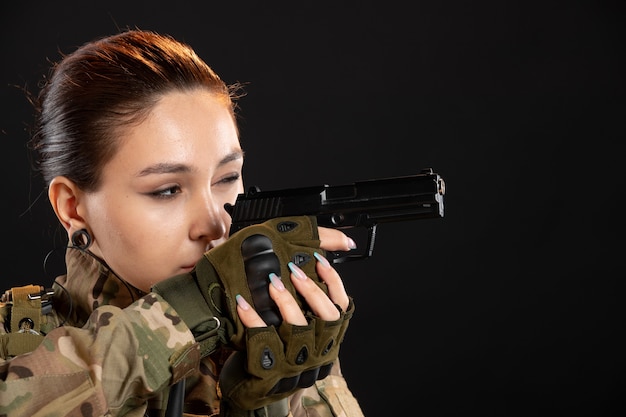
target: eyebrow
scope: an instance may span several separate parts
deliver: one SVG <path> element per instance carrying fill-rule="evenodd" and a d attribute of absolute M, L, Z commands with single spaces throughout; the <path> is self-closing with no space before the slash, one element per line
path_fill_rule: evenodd
<path fill-rule="evenodd" d="M 191 168 L 187 165 L 183 163 L 169 163 L 165 162 L 152 165 L 141 170 L 138 174 L 139 177 L 155 174 L 177 173 L 186 172 L 190 172 Z M 218 166 L 222 166 L 230 162 L 244 158 L 244 152 L 239 149 L 228 154 L 218 162 Z"/>

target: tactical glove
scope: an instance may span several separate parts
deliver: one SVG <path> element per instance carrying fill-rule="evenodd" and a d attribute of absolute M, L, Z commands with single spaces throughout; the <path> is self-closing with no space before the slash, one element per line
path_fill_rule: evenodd
<path fill-rule="evenodd" d="M 247 329 L 246 336 L 247 351 L 236 351 L 227 360 L 220 374 L 219 383 L 223 399 L 233 403 L 236 407 L 249 410 L 258 408 L 279 400 L 301 389 L 313 385 L 316 381 L 324 378 L 330 373 L 333 363 L 338 356 L 339 348 L 351 317 L 354 311 L 352 299 L 347 312 L 343 312 L 338 320 L 331 322 L 324 321 L 308 313 L 309 324 L 305 327 L 282 323 L 277 330 L 274 326 Z"/>

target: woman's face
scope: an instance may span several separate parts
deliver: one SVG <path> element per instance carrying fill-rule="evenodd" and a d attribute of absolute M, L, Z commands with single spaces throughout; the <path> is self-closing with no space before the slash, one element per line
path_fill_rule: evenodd
<path fill-rule="evenodd" d="M 123 130 L 118 152 L 104 168 L 101 186 L 98 191 L 83 195 L 82 215 L 92 234 L 93 243 L 89 250 L 105 261 L 120 277 L 141 290 L 148 292 L 153 284 L 169 277 L 190 271 L 205 251 L 223 242 L 227 237 L 230 225 L 230 217 L 224 209 L 224 203 L 234 203 L 238 194 L 243 191 L 242 173 L 243 157 L 235 125 L 228 108 L 216 95 L 203 90 L 195 90 L 190 92 L 172 92 L 165 95 L 142 123 Z"/>

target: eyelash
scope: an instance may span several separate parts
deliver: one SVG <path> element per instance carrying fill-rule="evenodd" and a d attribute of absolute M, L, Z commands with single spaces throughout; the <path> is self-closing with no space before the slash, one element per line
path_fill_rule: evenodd
<path fill-rule="evenodd" d="M 233 183 L 239 180 L 241 175 L 238 173 L 231 175 L 220 180 L 221 183 L 225 183 L 228 184 Z"/>
<path fill-rule="evenodd" d="M 167 188 L 155 191 L 148 194 L 156 198 L 166 199 L 170 199 L 180 192 L 181 187 L 177 185 L 173 186 Z M 217 183 L 219 184 L 229 184 L 237 182 L 240 178 L 240 174 L 237 173 L 230 176 L 224 178 Z"/>
<path fill-rule="evenodd" d="M 156 198 L 165 199 L 170 199 L 180 192 L 180 186 L 173 186 L 163 189 L 159 190 L 149 193 L 149 195 Z"/>

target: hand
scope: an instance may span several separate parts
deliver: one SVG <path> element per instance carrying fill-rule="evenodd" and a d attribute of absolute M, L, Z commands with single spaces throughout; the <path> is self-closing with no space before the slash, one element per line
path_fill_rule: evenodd
<path fill-rule="evenodd" d="M 303 296 L 315 314 L 323 320 L 328 321 L 338 320 L 340 314 L 335 305 L 339 306 L 344 311 L 348 310 L 349 298 L 345 290 L 342 280 L 337 272 L 320 253 L 316 263 L 316 270 L 318 277 L 328 286 L 328 295 L 316 284 L 304 274 L 302 270 L 295 265 L 290 275 L 290 279 L 299 294 Z M 269 289 L 271 297 L 278 306 L 284 321 L 296 325 L 307 325 L 307 319 L 293 296 L 286 290 L 281 280 L 277 278 L 273 282 Z M 340 231 L 335 229 L 319 227 L 320 248 L 329 251 L 348 251 L 355 248 L 354 241 Z M 248 328 L 257 327 L 263 327 L 268 326 L 260 316 L 245 299 L 239 298 L 237 308 L 237 312 L 243 324 Z"/>
<path fill-rule="evenodd" d="M 231 314 L 239 319 L 237 331 L 231 338 L 231 342 L 237 349 L 224 364 L 219 380 L 223 400 L 237 408 L 251 410 L 281 400 L 299 389 L 311 386 L 318 380 L 326 377 L 338 355 L 344 335 L 354 311 L 354 304 L 347 294 L 339 274 L 322 255 L 327 251 L 350 250 L 355 245 L 346 235 L 334 229 L 318 228 L 314 217 L 301 216 L 297 217 L 272 219 L 262 224 L 245 228 L 233 235 L 226 244 L 237 248 L 243 262 L 247 286 L 242 286 L 241 273 L 222 280 L 226 292 L 236 304 Z M 224 277 L 232 270 L 219 266 L 227 263 L 217 247 L 205 255 Z"/>

